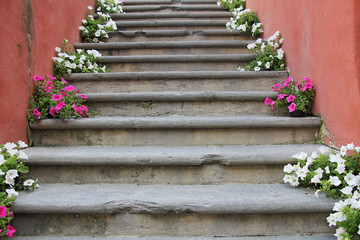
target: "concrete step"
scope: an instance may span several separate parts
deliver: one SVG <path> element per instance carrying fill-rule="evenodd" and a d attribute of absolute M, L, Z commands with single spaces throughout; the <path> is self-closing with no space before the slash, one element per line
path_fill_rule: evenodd
<path fill-rule="evenodd" d="M 274 84 L 280 82 L 284 82 L 289 74 L 285 71 L 272 71 L 250 72 L 228 71 L 168 71 L 166 72 L 125 72 L 111 73 L 89 74 L 72 74 L 65 77 L 66 80 L 75 85 L 84 92 L 113 93 L 148 92 L 161 92 L 178 91 L 182 92 L 205 91 L 237 91 L 241 92 L 248 91 L 269 91 Z"/>
<path fill-rule="evenodd" d="M 42 184 L 40 188 L 32 192 L 22 192 L 13 206 L 15 217 L 13 224 L 20 236 L 26 233 L 27 236 L 46 235 L 71 235 L 114 236 L 118 235 L 129 236 L 139 235 L 154 236 L 168 235 L 173 236 L 252 236 L 295 235 L 300 233 L 305 235 L 312 234 L 331 234 L 334 230 L 329 228 L 325 218 L 332 210 L 335 200 L 327 198 L 321 193 L 317 199 L 313 190 L 306 190 L 282 184 L 238 184 L 216 185 L 149 185 L 87 184 L 83 185 L 65 184 Z"/>
<path fill-rule="evenodd" d="M 239 115 L 288 115 L 288 111 L 276 111 L 271 109 L 263 103 L 266 97 L 277 98 L 277 94 L 272 92 L 146 92 L 144 93 L 85 93 L 88 97 L 87 102 L 88 109 L 98 111 L 100 116 L 131 116 L 135 117 L 142 116 L 187 116 L 204 115 L 217 116 L 226 115 L 230 116 Z"/>
<path fill-rule="evenodd" d="M 146 5 L 124 5 L 123 8 L 124 12 L 128 13 L 129 12 L 147 12 L 154 11 L 161 12 L 182 11 L 195 11 L 199 12 L 204 11 L 224 11 L 224 9 L 216 4 L 217 3 L 211 4 L 182 4 L 184 5 L 176 4 L 168 4 L 164 3 L 159 5 L 155 4 L 151 5 L 150 4 Z"/>
<path fill-rule="evenodd" d="M 243 183 L 251 183 L 255 184 L 266 183 L 282 183 L 283 173 L 283 166 L 289 163 L 295 164 L 296 160 L 290 157 L 295 153 L 300 152 L 312 153 L 321 145 L 301 144 L 299 145 L 276 145 L 204 147 L 185 146 L 169 147 L 154 146 L 142 147 L 62 147 L 33 147 L 25 150 L 28 157 L 27 164 L 31 170 L 27 178 L 38 179 L 43 183 L 71 183 L 75 184 L 106 183 L 137 184 L 147 185 L 152 184 L 173 184 L 177 185 Z"/>
<path fill-rule="evenodd" d="M 213 40 L 254 40 L 254 38 L 249 35 L 244 34 L 237 31 L 230 31 L 224 28 L 222 29 L 214 29 L 188 30 L 190 29 L 182 30 L 176 30 L 172 29 L 162 30 L 120 30 L 109 32 L 110 38 L 106 39 L 102 39 L 102 41 L 107 42 L 119 42 L 124 41 L 128 42 L 137 41 L 169 41 L 167 40 L 176 41 L 190 41 Z"/>
<path fill-rule="evenodd" d="M 123 237 L 119 236 L 115 237 L 81 237 L 77 236 L 63 237 L 57 237 L 53 236 L 49 237 L 17 237 L 16 240 L 103 240 L 101 239 L 108 240 L 336 240 L 337 238 L 333 235 L 328 235 L 320 234 L 322 235 L 315 234 L 317 235 L 301 236 L 303 235 L 285 236 L 265 236 L 243 237 L 172 237 L 168 236 L 164 237 L 165 236 L 159 237 L 136 237 L 132 236 L 128 237 Z"/>
<path fill-rule="evenodd" d="M 151 146 L 155 145 L 159 146 L 178 146 L 184 145 L 188 146 L 211 145 L 252 145 L 298 143 L 310 143 L 315 141 L 321 122 L 320 118 L 315 117 L 297 118 L 274 116 L 244 116 L 200 116 L 190 117 L 186 116 L 160 117 L 101 117 L 82 119 L 71 119 L 67 120 L 47 119 L 30 124 L 33 134 L 34 145 L 52 146 L 91 145 L 114 146 L 140 146 L 144 145 Z"/>
<path fill-rule="evenodd" d="M 254 41 L 236 41 L 231 41 L 159 41 L 137 42 L 123 42 L 91 43 L 77 43 L 73 46 L 78 49 L 95 49 L 99 51 L 104 55 L 110 56 L 119 55 L 159 55 L 163 54 L 168 55 L 201 54 L 231 54 L 235 53 L 240 54 L 251 54 L 252 52 L 247 49 L 247 45 Z"/>
<path fill-rule="evenodd" d="M 116 13 L 110 14 L 111 18 L 114 20 L 134 20 L 138 19 L 145 20 L 153 20 L 176 19 L 187 19 L 200 20 L 198 19 L 209 20 L 214 19 L 229 20 L 230 17 L 232 17 L 232 13 L 227 11 L 219 11 L 217 12 L 148 12 L 140 13 L 132 12 L 124 14 L 122 13 Z"/>
<path fill-rule="evenodd" d="M 236 71 L 239 66 L 245 66 L 250 61 L 256 59 L 256 55 L 252 54 L 215 54 L 197 55 L 144 55 L 122 56 L 103 56 L 98 58 L 96 62 L 108 65 L 112 70 L 112 72 L 128 72 L 151 71 L 224 71 Z"/>

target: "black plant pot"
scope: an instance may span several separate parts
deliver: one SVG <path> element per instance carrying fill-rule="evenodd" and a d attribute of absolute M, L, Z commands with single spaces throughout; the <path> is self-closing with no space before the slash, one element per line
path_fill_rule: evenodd
<path fill-rule="evenodd" d="M 305 112 L 304 112 L 300 110 L 296 110 L 292 112 L 290 112 L 290 117 L 305 117 Z"/>

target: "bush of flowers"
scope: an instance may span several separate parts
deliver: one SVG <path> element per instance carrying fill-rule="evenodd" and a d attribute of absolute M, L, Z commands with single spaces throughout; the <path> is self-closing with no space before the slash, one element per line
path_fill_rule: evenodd
<path fill-rule="evenodd" d="M 262 29 L 262 25 L 259 19 L 256 15 L 256 12 L 253 12 L 249 9 L 245 9 L 241 6 L 233 11 L 233 17 L 231 17 L 229 22 L 227 23 L 226 24 L 227 29 L 232 30 L 236 30 L 247 34 L 251 34 L 252 36 L 256 36 L 260 35 L 263 31 Z"/>
<path fill-rule="evenodd" d="M 33 121 L 47 118 L 59 118 L 63 119 L 70 118 L 85 117 L 94 116 L 97 112 L 89 112 L 87 106 L 83 105 L 88 97 L 84 94 L 80 94 L 79 90 L 72 85 L 70 85 L 62 78 L 57 78 L 48 74 L 45 78 L 36 75 L 32 78 L 35 82 L 35 88 L 32 96 L 30 99 L 28 114 L 28 119 L 33 122 Z"/>
<path fill-rule="evenodd" d="M 312 102 L 314 98 L 315 93 L 315 89 L 313 84 L 310 79 L 304 77 L 303 83 L 296 82 L 291 76 L 285 80 L 284 84 L 278 83 L 274 85 L 271 90 L 278 93 L 278 98 L 275 100 L 268 98 L 264 101 L 265 105 L 270 105 L 273 110 L 274 107 L 283 108 L 288 108 L 289 112 L 294 112 L 295 110 L 299 110 L 305 113 L 310 112 Z"/>
<path fill-rule="evenodd" d="M 257 58 L 249 63 L 245 68 L 239 68 L 238 71 L 259 71 L 261 70 L 270 71 L 274 70 L 275 71 L 285 70 L 285 54 L 282 48 L 283 40 L 279 31 L 276 32 L 276 33 L 264 41 L 260 38 L 256 40 L 256 42 L 248 44 L 247 48 L 257 54 Z"/>
<path fill-rule="evenodd" d="M 221 1 L 217 1 L 217 5 L 220 6 L 224 7 L 223 8 L 232 12 L 237 8 L 243 7 L 241 8 L 245 9 L 246 1 L 244 0 L 219 0 Z"/>
<path fill-rule="evenodd" d="M 11 221 L 14 217 L 14 215 L 10 208 L 13 203 L 18 195 L 18 190 L 27 190 L 34 189 L 37 185 L 37 180 L 33 180 L 31 179 L 25 180 L 22 174 L 26 173 L 30 170 L 25 165 L 24 161 L 28 159 L 27 155 L 22 151 L 28 145 L 21 141 L 17 143 L 9 143 L 9 142 L 4 145 L 0 145 L 0 181 L 1 179 L 0 188 L 1 188 L 0 195 L 0 236 L 5 236 L 13 238 L 16 231 L 10 224 Z"/>
<path fill-rule="evenodd" d="M 86 41 L 98 43 L 100 38 L 107 38 L 109 37 L 107 33 L 109 31 L 113 31 L 117 29 L 116 23 L 110 17 L 109 13 L 123 13 L 122 5 L 122 1 L 114 0 L 98 0 L 96 9 L 97 13 L 97 17 L 92 16 L 92 12 L 93 8 L 90 6 L 88 7 L 89 13 L 86 19 L 82 20 L 82 24 L 79 28 L 83 37 L 84 37 Z"/>
<path fill-rule="evenodd" d="M 68 41 L 64 40 L 61 48 L 58 47 L 54 49 L 57 53 L 57 57 L 53 57 L 54 63 L 54 76 L 61 76 L 65 74 L 78 73 L 100 73 L 110 71 L 106 67 L 100 64 L 96 63 L 96 59 L 102 55 L 96 50 L 88 50 L 86 51 L 82 49 L 78 49 L 75 51 L 73 51 L 71 45 L 67 45 Z"/>
<path fill-rule="evenodd" d="M 329 196 L 336 198 L 344 198 L 335 204 L 333 209 L 335 212 L 331 214 L 327 219 L 329 226 L 337 226 L 336 235 L 340 240 L 345 239 L 360 240 L 360 186 L 360 147 L 355 147 L 352 143 L 341 147 L 339 151 L 335 151 L 329 152 L 327 147 L 322 147 L 308 156 L 308 154 L 303 152 L 293 155 L 293 158 L 297 159 L 298 163 L 294 165 L 289 164 L 284 167 L 285 176 L 284 177 L 284 182 L 289 183 L 293 186 L 301 186 L 313 188 L 319 191 L 324 191 Z"/>

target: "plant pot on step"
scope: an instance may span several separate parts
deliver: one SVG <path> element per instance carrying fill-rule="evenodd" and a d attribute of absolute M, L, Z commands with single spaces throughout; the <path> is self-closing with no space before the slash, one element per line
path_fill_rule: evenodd
<path fill-rule="evenodd" d="M 290 112 L 290 117 L 305 117 L 305 112 L 301 110 L 296 110 L 292 112 Z"/>

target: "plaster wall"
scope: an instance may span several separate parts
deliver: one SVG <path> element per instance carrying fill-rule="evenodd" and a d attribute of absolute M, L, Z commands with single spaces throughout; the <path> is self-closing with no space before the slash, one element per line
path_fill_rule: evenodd
<path fill-rule="evenodd" d="M 323 116 L 326 130 L 329 134 L 324 138 L 327 144 L 338 146 L 352 142 L 360 146 L 360 110 L 359 106 L 360 100 L 360 42 L 360 15 L 360 2 L 356 0 L 343 1 L 329 0 L 247 0 L 247 8 L 257 11 L 260 19 L 264 26 L 264 38 L 269 37 L 279 29 L 285 41 L 283 47 L 286 54 L 286 62 L 292 76 L 299 80 L 306 76 L 314 82 L 316 89 L 316 97 L 313 112 Z"/>

